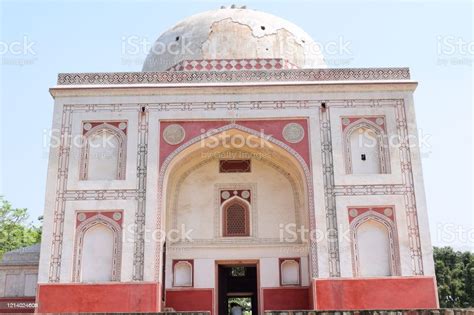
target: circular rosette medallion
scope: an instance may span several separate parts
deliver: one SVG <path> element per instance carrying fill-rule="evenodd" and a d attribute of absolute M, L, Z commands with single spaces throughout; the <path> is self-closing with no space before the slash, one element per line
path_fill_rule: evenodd
<path fill-rule="evenodd" d="M 171 124 L 164 129 L 163 134 L 163 138 L 168 144 L 172 145 L 176 145 L 180 143 L 184 140 L 185 136 L 185 131 L 183 127 L 177 124 Z"/>
<path fill-rule="evenodd" d="M 283 137 L 287 142 L 292 143 L 298 143 L 303 139 L 305 134 L 304 129 L 299 123 L 288 123 L 284 128 L 282 133 Z"/>

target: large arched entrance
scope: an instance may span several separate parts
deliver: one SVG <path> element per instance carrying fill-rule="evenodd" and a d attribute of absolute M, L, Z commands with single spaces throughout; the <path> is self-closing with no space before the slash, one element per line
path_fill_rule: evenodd
<path fill-rule="evenodd" d="M 267 309 L 278 290 L 285 290 L 307 299 L 311 276 L 315 273 L 315 247 L 306 236 L 299 232 L 314 229 L 314 214 L 312 200 L 311 177 L 308 167 L 298 154 L 277 140 L 236 124 L 231 124 L 189 141 L 177 148 L 163 163 L 160 174 L 160 203 L 158 226 L 167 232 L 166 257 L 162 256 L 164 244 L 158 244 L 157 264 L 164 273 L 157 272 L 157 278 L 165 287 L 165 306 L 180 310 L 202 310 L 207 307 L 219 314 L 228 312 L 231 301 L 246 302 L 235 298 L 243 298 L 250 302 L 253 313 Z M 288 268 L 281 268 L 288 261 L 298 264 L 289 275 L 284 274 Z M 233 270 L 244 270 L 239 281 L 232 278 Z M 179 302 L 179 296 L 186 294 L 185 305 Z M 177 268 L 185 265 L 189 266 L 186 272 Z M 300 301 L 298 306 L 303 306 L 309 301 Z M 186 282 L 178 282 L 177 279 L 192 279 Z M 290 279 L 291 283 L 284 283 L 281 279 Z"/>

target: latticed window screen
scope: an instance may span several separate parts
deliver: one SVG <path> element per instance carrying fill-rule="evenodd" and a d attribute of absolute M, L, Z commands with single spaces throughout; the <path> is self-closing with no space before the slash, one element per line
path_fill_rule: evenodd
<path fill-rule="evenodd" d="M 248 236 L 249 234 L 248 209 L 244 206 L 239 203 L 233 203 L 225 208 L 224 213 L 224 225 L 225 229 L 224 234 L 226 236 Z"/>

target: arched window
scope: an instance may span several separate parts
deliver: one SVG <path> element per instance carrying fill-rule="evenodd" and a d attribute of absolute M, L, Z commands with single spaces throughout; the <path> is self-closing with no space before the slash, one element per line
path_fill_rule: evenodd
<path fill-rule="evenodd" d="M 250 236 L 249 217 L 249 209 L 247 204 L 243 201 L 237 197 L 231 200 L 223 206 L 223 235 L 231 237 L 232 236 L 238 237 L 241 236 Z"/>
<path fill-rule="evenodd" d="M 92 128 L 84 134 L 84 141 L 83 153 L 81 159 L 81 180 L 119 180 L 125 178 L 125 142 L 126 137 L 124 132 L 115 126 L 105 123 L 103 123 Z"/>
<path fill-rule="evenodd" d="M 73 281 L 78 282 L 97 282 L 120 281 L 121 252 L 121 226 L 113 219 L 101 214 L 96 214 L 83 221 L 77 226 L 76 233 L 75 248 L 74 271 Z M 85 215 L 81 212 L 80 217 Z"/>
<path fill-rule="evenodd" d="M 189 261 L 174 261 L 173 264 L 174 265 L 173 270 L 173 286 L 178 287 L 186 287 L 193 286 L 193 266 L 191 262 Z"/>
<path fill-rule="evenodd" d="M 299 285 L 300 283 L 300 268 L 299 259 L 281 259 L 280 262 L 280 274 L 281 284 L 282 286 L 289 285 Z"/>
<path fill-rule="evenodd" d="M 396 233 L 392 222 L 375 213 L 367 213 L 354 220 L 351 224 L 353 243 L 353 253 L 355 272 L 356 276 L 363 277 L 376 277 L 393 276 L 399 274 L 399 268 L 397 248 L 397 242 Z"/>
<path fill-rule="evenodd" d="M 81 276 L 82 282 L 106 282 L 112 280 L 114 234 L 112 230 L 103 224 L 98 224 L 86 231 L 84 235 L 82 253 Z"/>
<path fill-rule="evenodd" d="M 344 129 L 344 138 L 345 166 L 347 174 L 383 174 L 390 173 L 389 162 L 389 152 L 384 135 L 384 130 L 379 126 L 371 121 L 364 119 L 360 119 L 355 121 Z"/>

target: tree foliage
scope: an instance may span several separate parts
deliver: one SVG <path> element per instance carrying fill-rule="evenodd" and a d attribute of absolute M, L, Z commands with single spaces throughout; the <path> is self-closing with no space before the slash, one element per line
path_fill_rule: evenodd
<path fill-rule="evenodd" d="M 4 253 L 12 250 L 40 242 L 41 238 L 41 228 L 35 226 L 28 222 L 27 208 L 13 208 L 11 204 L 2 197 L 0 195 L 0 260 Z"/>
<path fill-rule="evenodd" d="M 474 307 L 474 254 L 470 252 L 465 252 L 455 251 L 450 247 L 435 248 L 434 249 L 434 257 L 440 307 L 444 308 L 461 307 Z"/>

